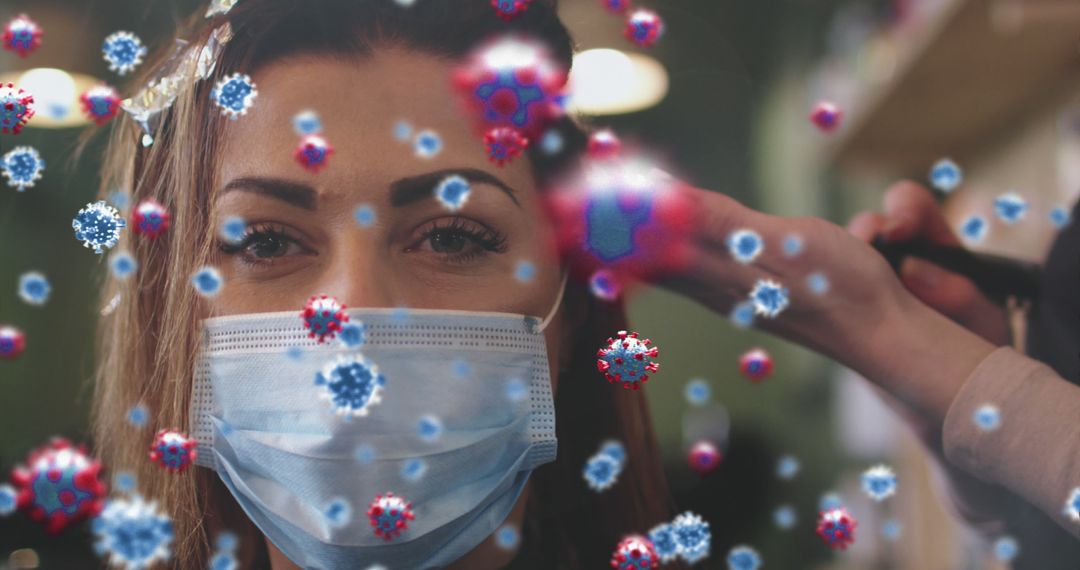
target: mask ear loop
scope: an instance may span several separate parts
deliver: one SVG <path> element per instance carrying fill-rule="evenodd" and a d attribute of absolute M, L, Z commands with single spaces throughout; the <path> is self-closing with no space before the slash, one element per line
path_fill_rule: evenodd
<path fill-rule="evenodd" d="M 541 322 L 536 322 L 534 318 L 527 318 L 530 323 L 533 332 L 540 333 L 550 324 L 562 303 L 568 279 L 568 271 L 564 269 L 562 275 L 560 286 L 556 299 L 547 316 Z"/>

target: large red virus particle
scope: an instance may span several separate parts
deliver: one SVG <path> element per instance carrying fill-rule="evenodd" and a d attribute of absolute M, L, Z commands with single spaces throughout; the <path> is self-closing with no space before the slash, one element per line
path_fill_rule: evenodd
<path fill-rule="evenodd" d="M 817 522 L 816 531 L 826 545 L 834 549 L 844 550 L 855 541 L 854 533 L 857 523 L 856 519 L 841 507 L 821 511 Z"/>
<path fill-rule="evenodd" d="M 87 456 L 84 448 L 74 446 L 65 439 L 55 438 L 46 445 L 31 452 L 24 464 L 15 468 L 12 473 L 12 482 L 17 489 L 17 506 L 36 521 L 44 523 L 47 533 L 57 533 L 73 523 L 96 516 L 101 512 L 107 492 L 106 486 L 99 478 L 102 465 Z"/>
<path fill-rule="evenodd" d="M 20 356 L 25 349 L 25 335 L 21 330 L 13 326 L 5 325 L 0 327 L 0 359 L 10 360 L 14 360 Z"/>
<path fill-rule="evenodd" d="M 376 535 L 381 537 L 388 541 L 396 537 L 408 528 L 408 522 L 415 519 L 411 503 L 389 492 L 384 495 L 379 495 L 370 503 L 367 515 Z"/>
<path fill-rule="evenodd" d="M 332 297 L 325 295 L 311 296 L 301 313 L 305 328 L 309 330 L 309 337 L 317 339 L 319 343 L 335 338 L 336 334 L 341 331 L 343 324 L 349 320 L 348 315 L 344 312 L 345 306 Z"/>
<path fill-rule="evenodd" d="M 168 229 L 170 224 L 170 215 L 165 207 L 153 199 L 146 199 L 138 204 L 133 213 L 133 223 L 132 228 L 135 233 L 153 239 L 158 237 Z"/>
<path fill-rule="evenodd" d="M 115 89 L 107 85 L 102 84 L 89 89 L 79 97 L 85 114 L 98 125 L 103 125 L 119 113 L 120 97 Z"/>
<path fill-rule="evenodd" d="M 514 128 L 506 127 L 494 127 L 486 132 L 484 136 L 484 143 L 489 159 L 500 167 L 517 157 L 528 147 L 529 140 Z"/>
<path fill-rule="evenodd" d="M 654 359 L 658 357 L 659 352 L 657 347 L 651 346 L 651 339 L 640 340 L 636 332 L 619 331 L 616 338 L 609 338 L 605 347 L 599 349 L 597 355 L 598 359 L 597 364 L 598 369 L 610 383 L 619 382 L 624 388 L 636 390 L 649 379 L 649 374 L 657 372 L 659 365 Z"/>
<path fill-rule="evenodd" d="M 663 21 L 657 13 L 646 9 L 638 9 L 628 15 L 625 26 L 624 34 L 630 41 L 642 47 L 652 47 L 663 35 L 665 28 Z"/>
<path fill-rule="evenodd" d="M 771 356 L 764 350 L 760 348 L 755 348 L 746 352 L 740 357 L 739 362 L 740 371 L 746 378 L 755 383 L 761 382 L 772 374 L 774 366 Z"/>
<path fill-rule="evenodd" d="M 0 83 L 0 133 L 9 134 L 18 134 L 35 113 L 34 96 L 11 83 Z"/>
<path fill-rule="evenodd" d="M 25 57 L 41 45 L 43 32 L 39 26 L 25 14 L 21 14 L 8 22 L 4 29 L 2 40 L 4 49 L 14 52 L 21 57 Z"/>
<path fill-rule="evenodd" d="M 657 568 L 659 564 L 659 558 L 652 541 L 645 537 L 638 535 L 630 535 L 623 539 L 617 546 L 611 558 L 611 567 L 618 570 L 640 570 Z"/>
<path fill-rule="evenodd" d="M 179 430 L 162 429 L 156 435 L 150 446 L 149 458 L 163 469 L 175 473 L 182 472 L 193 463 L 197 456 L 196 441 L 189 438 Z"/>
<path fill-rule="evenodd" d="M 722 461 L 722 453 L 715 445 L 706 440 L 699 440 L 690 449 L 688 455 L 688 462 L 691 469 L 701 476 L 707 475 L 716 469 Z"/>

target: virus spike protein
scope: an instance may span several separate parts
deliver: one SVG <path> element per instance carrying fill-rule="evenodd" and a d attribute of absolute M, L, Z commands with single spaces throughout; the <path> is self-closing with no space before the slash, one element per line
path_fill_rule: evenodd
<path fill-rule="evenodd" d="M 34 96 L 11 83 L 0 83 L 0 133 L 7 134 L 19 134 L 24 125 L 35 115 Z"/>
<path fill-rule="evenodd" d="M 309 330 L 308 337 L 317 339 L 320 344 L 329 339 L 334 339 L 337 333 L 341 331 L 342 325 L 350 319 L 344 311 L 346 306 L 338 302 L 335 298 L 324 295 L 311 297 L 301 313 L 305 328 Z"/>
<path fill-rule="evenodd" d="M 156 435 L 150 446 L 149 456 L 151 460 L 167 471 L 178 473 L 184 471 L 197 458 L 196 441 L 189 438 L 178 430 L 162 429 Z"/>
<path fill-rule="evenodd" d="M 597 353 L 597 365 L 598 369 L 610 383 L 620 382 L 624 388 L 636 390 L 649 379 L 649 374 L 658 372 L 659 364 L 653 360 L 659 356 L 658 347 L 650 347 L 651 343 L 649 339 L 639 340 L 636 332 L 619 331 L 616 338 L 608 338 L 606 347 L 600 349 Z"/>
<path fill-rule="evenodd" d="M 412 504 L 388 491 L 385 495 L 379 495 L 370 503 L 367 515 L 373 528 L 375 535 L 389 541 L 398 536 L 408 528 L 408 522 L 415 519 L 415 515 L 412 510 Z"/>
<path fill-rule="evenodd" d="M 611 567 L 617 570 L 636 570 L 653 569 L 659 567 L 659 558 L 653 544 L 649 539 L 639 535 L 630 535 L 623 539 L 618 545 L 611 558 Z"/>
<path fill-rule="evenodd" d="M 846 509 L 840 507 L 832 509 L 821 511 L 817 524 L 816 531 L 827 546 L 834 549 L 844 550 L 855 541 L 854 533 L 857 523 L 856 519 L 850 515 Z"/>

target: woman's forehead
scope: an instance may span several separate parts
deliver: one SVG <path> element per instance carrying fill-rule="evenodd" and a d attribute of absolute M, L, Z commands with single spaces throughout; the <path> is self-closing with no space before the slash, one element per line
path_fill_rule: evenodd
<path fill-rule="evenodd" d="M 265 65 L 251 76 L 259 92 L 247 113 L 227 123 L 224 133 L 224 157 L 218 179 L 220 186 L 237 177 L 257 175 L 296 179 L 316 187 L 335 186 L 350 180 L 377 185 L 422 171 L 471 167 L 491 172 L 513 187 L 524 189 L 534 186 L 527 159 L 497 167 L 488 161 L 482 142 L 451 83 L 452 62 L 421 52 L 389 47 L 361 57 L 307 55 L 288 58 Z M 309 109 L 320 117 L 322 134 L 334 149 L 325 167 L 312 175 L 292 157 L 302 138 L 294 129 L 293 117 Z M 434 133 L 442 143 L 436 155 L 422 158 L 416 151 L 416 137 L 422 132 Z M 406 123 L 411 129 L 407 139 L 395 135 L 395 127 Z"/>

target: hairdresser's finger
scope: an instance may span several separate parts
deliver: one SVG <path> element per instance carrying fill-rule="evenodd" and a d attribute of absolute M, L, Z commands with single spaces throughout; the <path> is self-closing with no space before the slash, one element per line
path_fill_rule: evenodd
<path fill-rule="evenodd" d="M 958 239 L 949 227 L 937 202 L 929 190 L 920 184 L 909 181 L 903 181 L 894 185 L 886 192 L 884 206 L 887 223 L 882 229 L 883 237 L 890 241 L 904 241 L 921 238 L 937 244 L 957 246 L 961 245 Z"/>
<path fill-rule="evenodd" d="M 849 233 L 861 240 L 867 242 L 872 241 L 875 236 L 880 233 L 887 222 L 886 216 L 878 212 L 874 212 L 864 211 L 854 216 L 849 222 L 846 227 Z"/>
<path fill-rule="evenodd" d="M 901 268 L 901 279 L 905 286 L 920 300 L 977 334 L 996 344 L 1007 344 L 1009 333 L 1003 310 L 985 297 L 969 279 L 958 274 L 950 272 L 930 262 L 916 258 L 907 258 Z"/>
<path fill-rule="evenodd" d="M 768 243 L 780 241 L 775 230 L 767 223 L 768 217 L 743 205 L 733 198 L 718 192 L 694 188 L 691 191 L 697 202 L 699 221 L 698 242 L 714 250 L 727 252 L 727 239 L 736 230 L 747 229 L 755 231 Z"/>

